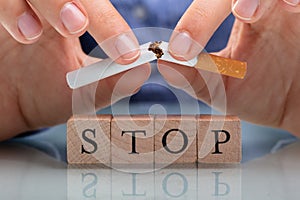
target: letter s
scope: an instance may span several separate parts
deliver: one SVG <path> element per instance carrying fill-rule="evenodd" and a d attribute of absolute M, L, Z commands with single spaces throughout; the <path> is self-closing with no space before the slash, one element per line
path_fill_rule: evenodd
<path fill-rule="evenodd" d="M 91 144 L 93 146 L 93 150 L 89 151 L 86 150 L 82 144 L 82 146 L 81 153 L 92 154 L 96 152 L 98 148 L 97 143 L 93 140 L 87 137 L 87 133 L 90 132 L 92 133 L 94 138 L 96 138 L 96 130 L 94 129 L 85 129 L 82 133 L 82 139 L 87 142 Z"/>

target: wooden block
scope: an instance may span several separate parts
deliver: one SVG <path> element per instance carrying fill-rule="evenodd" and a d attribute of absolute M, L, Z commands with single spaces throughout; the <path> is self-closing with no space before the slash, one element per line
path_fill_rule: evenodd
<path fill-rule="evenodd" d="M 134 116 L 116 116 L 112 119 L 111 128 L 111 136 L 112 162 L 112 166 L 117 169 L 120 164 L 124 166 L 128 164 L 136 166 L 134 167 L 142 166 L 146 168 L 153 168 L 154 152 L 154 139 L 153 135 L 154 129 L 154 119 L 152 116 L 142 115 L 138 115 Z"/>
<path fill-rule="evenodd" d="M 155 119 L 155 168 L 162 167 L 167 164 L 179 163 L 183 164 L 188 163 L 194 163 L 197 161 L 196 138 L 196 120 L 195 116 L 167 116 L 167 118 L 163 116 L 156 116 Z"/>
<path fill-rule="evenodd" d="M 239 163 L 241 160 L 241 135 L 240 120 L 234 116 L 212 116 L 208 115 L 194 116 L 168 116 L 166 119 L 163 115 L 154 117 L 145 115 L 127 116 L 117 116 L 113 118 L 109 115 L 101 115 L 97 116 L 75 116 L 68 121 L 67 142 L 67 150 L 68 162 L 71 164 L 96 164 L 101 163 L 106 165 L 110 165 L 111 161 L 114 166 L 119 165 L 133 164 L 137 167 L 140 166 L 148 168 L 152 168 L 155 162 L 155 168 L 163 167 L 171 164 L 181 164 L 194 163 L 198 160 L 201 163 Z"/>
<path fill-rule="evenodd" d="M 94 116 L 75 116 L 70 119 L 67 124 L 67 159 L 69 164 L 95 164 L 100 163 L 108 165 L 110 164 L 110 131 L 111 115 L 100 115 L 96 117 Z"/>
<path fill-rule="evenodd" d="M 222 116 L 206 115 L 202 115 L 198 117 L 198 154 L 198 162 L 207 163 L 239 163 L 241 160 L 241 132 L 240 121 L 238 117 L 234 116 Z"/>

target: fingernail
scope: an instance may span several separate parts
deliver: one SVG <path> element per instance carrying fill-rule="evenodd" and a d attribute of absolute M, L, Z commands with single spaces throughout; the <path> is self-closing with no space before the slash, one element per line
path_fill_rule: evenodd
<path fill-rule="evenodd" d="M 83 13 L 74 3 L 70 2 L 68 3 L 66 3 L 61 10 L 60 16 L 63 24 L 70 34 L 75 34 L 80 32 L 86 27 L 87 23 L 87 18 Z"/>
<path fill-rule="evenodd" d="M 184 57 L 188 54 L 192 44 L 192 40 L 190 36 L 187 32 L 181 32 L 183 33 L 179 33 L 170 41 L 169 50 L 171 53 L 172 54 L 179 57 Z"/>
<path fill-rule="evenodd" d="M 133 42 L 132 38 L 125 34 L 123 34 L 119 36 L 116 41 L 115 44 L 117 52 L 118 52 L 122 59 L 127 60 L 135 60 L 139 55 L 139 48 L 138 44 L 134 41 Z"/>
<path fill-rule="evenodd" d="M 18 19 L 17 24 L 20 31 L 27 40 L 33 40 L 39 37 L 42 33 L 42 27 L 41 25 L 33 15 L 27 12 L 24 12 Z"/>
<path fill-rule="evenodd" d="M 237 0 L 233 6 L 232 9 L 235 14 L 241 19 L 246 20 L 251 20 L 255 13 L 258 8 L 260 2 L 258 1 L 260 0 Z"/>
<path fill-rule="evenodd" d="M 300 0 L 284 0 L 284 2 L 292 6 L 297 6 L 299 4 Z"/>

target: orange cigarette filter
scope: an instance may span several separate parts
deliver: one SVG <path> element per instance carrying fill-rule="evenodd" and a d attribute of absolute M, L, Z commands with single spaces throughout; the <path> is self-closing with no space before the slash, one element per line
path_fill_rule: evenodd
<path fill-rule="evenodd" d="M 222 57 L 210 54 L 205 53 L 201 53 L 198 57 L 198 61 L 196 65 L 195 64 L 195 68 L 206 70 L 211 72 L 220 73 L 220 74 L 242 79 L 245 77 L 247 69 L 247 63 L 245 62 L 240 61 Z"/>

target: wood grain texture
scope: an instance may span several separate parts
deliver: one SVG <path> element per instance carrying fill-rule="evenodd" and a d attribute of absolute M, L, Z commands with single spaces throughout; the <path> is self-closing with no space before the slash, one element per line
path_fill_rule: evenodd
<path fill-rule="evenodd" d="M 92 116 L 75 116 L 70 119 L 67 124 L 67 159 L 69 164 L 97 164 L 99 163 L 109 165 L 110 163 L 110 131 L 111 115 L 100 115 L 96 117 Z"/>
<path fill-rule="evenodd" d="M 154 119 L 152 116 L 142 115 L 138 115 L 134 116 L 114 116 L 111 125 L 112 159 L 112 166 L 132 164 L 139 165 L 145 167 L 153 167 L 154 153 L 154 139 L 153 135 L 154 129 Z"/>
<path fill-rule="evenodd" d="M 160 116 L 155 116 L 155 166 L 156 168 L 164 164 L 168 164 L 181 163 L 181 164 L 188 163 L 195 163 L 197 160 L 196 130 L 196 120 L 195 116 L 181 116 L 167 116 L 167 118 Z"/>
<path fill-rule="evenodd" d="M 198 140 L 198 162 L 207 163 L 240 163 L 242 155 L 241 148 L 241 127 L 239 118 L 235 116 L 220 116 L 206 115 L 202 115 L 197 118 L 198 120 L 198 134 L 197 132 Z"/>
<path fill-rule="evenodd" d="M 139 166 L 150 168 L 154 167 L 158 168 L 172 164 L 205 163 L 239 163 L 242 157 L 241 146 L 241 126 L 239 118 L 235 116 L 219 116 L 211 115 L 189 116 L 182 116 L 178 115 L 165 117 L 161 116 L 135 115 L 131 116 L 115 116 L 113 119 L 111 115 L 99 115 L 97 116 L 74 116 L 68 121 L 67 128 L 67 159 L 69 164 L 104 164 L 113 167 L 121 165 L 130 165 L 138 168 Z"/>

